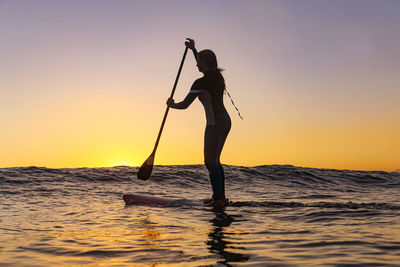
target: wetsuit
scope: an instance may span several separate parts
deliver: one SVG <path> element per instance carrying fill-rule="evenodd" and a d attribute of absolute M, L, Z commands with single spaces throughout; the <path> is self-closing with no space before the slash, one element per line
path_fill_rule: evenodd
<path fill-rule="evenodd" d="M 203 105 L 206 113 L 207 123 L 204 140 L 204 156 L 205 164 L 209 172 L 211 185 L 212 185 L 214 199 L 223 199 L 225 196 L 225 178 L 223 169 L 220 160 L 220 155 L 226 139 L 231 127 L 231 120 L 229 115 L 224 106 L 223 101 L 224 87 L 219 82 L 216 76 L 217 74 L 217 70 L 204 72 L 203 77 L 196 80 L 193 84 L 188 94 L 182 102 L 176 103 L 170 107 L 180 109 L 185 109 L 198 97 L 200 101 Z M 193 50 L 196 60 L 197 58 L 197 51 Z"/>

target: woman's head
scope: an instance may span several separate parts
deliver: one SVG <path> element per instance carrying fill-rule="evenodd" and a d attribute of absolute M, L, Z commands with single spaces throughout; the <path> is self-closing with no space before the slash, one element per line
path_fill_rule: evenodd
<path fill-rule="evenodd" d="M 212 50 L 206 49 L 201 51 L 200 51 L 197 56 L 197 66 L 199 67 L 199 71 L 204 72 L 204 71 L 213 70 L 217 69 L 218 65 L 217 63 L 217 59 L 215 54 Z"/>
<path fill-rule="evenodd" d="M 221 73 L 220 72 L 224 70 L 219 68 L 218 67 L 217 59 L 215 54 L 212 50 L 206 49 L 201 51 L 200 51 L 197 56 L 197 64 L 199 71 L 204 73 L 208 71 L 215 71 L 217 74 L 217 78 L 219 83 L 224 90 L 225 88 L 225 82 L 223 77 Z"/>

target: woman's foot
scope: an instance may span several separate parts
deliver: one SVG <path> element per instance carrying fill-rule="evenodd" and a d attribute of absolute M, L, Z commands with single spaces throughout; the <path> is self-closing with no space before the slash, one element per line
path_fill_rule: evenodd
<path fill-rule="evenodd" d="M 214 201 L 214 199 L 212 198 L 207 199 L 203 200 L 203 204 L 207 206 L 212 205 L 212 204 Z"/>
<path fill-rule="evenodd" d="M 210 198 L 212 199 L 207 199 L 203 201 L 204 206 L 213 207 L 216 209 L 221 209 L 225 207 L 229 204 L 229 200 L 224 198 L 222 199 L 216 199 Z"/>
<path fill-rule="evenodd" d="M 213 202 L 213 207 L 216 209 L 223 209 L 228 203 L 226 199 L 215 199 Z"/>

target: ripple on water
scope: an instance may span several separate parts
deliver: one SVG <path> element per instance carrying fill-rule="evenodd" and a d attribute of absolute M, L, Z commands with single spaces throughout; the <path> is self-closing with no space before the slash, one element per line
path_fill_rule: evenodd
<path fill-rule="evenodd" d="M 195 165 L 191 166 L 155 166 L 155 179 L 147 181 L 134 180 L 137 168 L 124 167 L 112 168 L 49 169 L 43 168 L 0 169 L 0 251 L 3 265 L 23 265 L 27 262 L 37 266 L 78 265 L 117 265 L 124 266 L 162 263 L 195 266 L 233 265 L 262 266 L 379 265 L 396 265 L 400 260 L 400 226 L 399 222 L 400 202 L 395 198 L 400 184 L 400 174 L 328 170 L 275 165 L 254 167 L 224 166 L 227 174 L 227 192 L 232 203 L 224 212 L 216 212 L 202 206 L 202 199 L 210 197 L 210 187 L 205 166 Z M 174 207 L 126 206 L 121 199 L 122 193 L 148 193 L 180 199 Z"/>

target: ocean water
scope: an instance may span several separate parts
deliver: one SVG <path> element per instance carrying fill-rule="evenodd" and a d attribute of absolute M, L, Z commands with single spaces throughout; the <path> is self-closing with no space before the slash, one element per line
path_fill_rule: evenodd
<path fill-rule="evenodd" d="M 31 167 L 0 169 L 0 266 L 247 266 L 400 266 L 400 173 L 304 168 L 287 165 L 272 165 L 252 167 L 224 166 L 226 174 L 226 192 L 232 203 L 221 213 L 202 205 L 202 200 L 211 196 L 211 191 L 206 168 L 202 165 L 185 165 L 181 166 L 155 166 L 150 181 L 141 181 L 136 178 L 137 167 L 54 169 Z M 180 199 L 175 206 L 167 207 L 125 205 L 121 196 L 128 193 L 143 193 Z"/>

